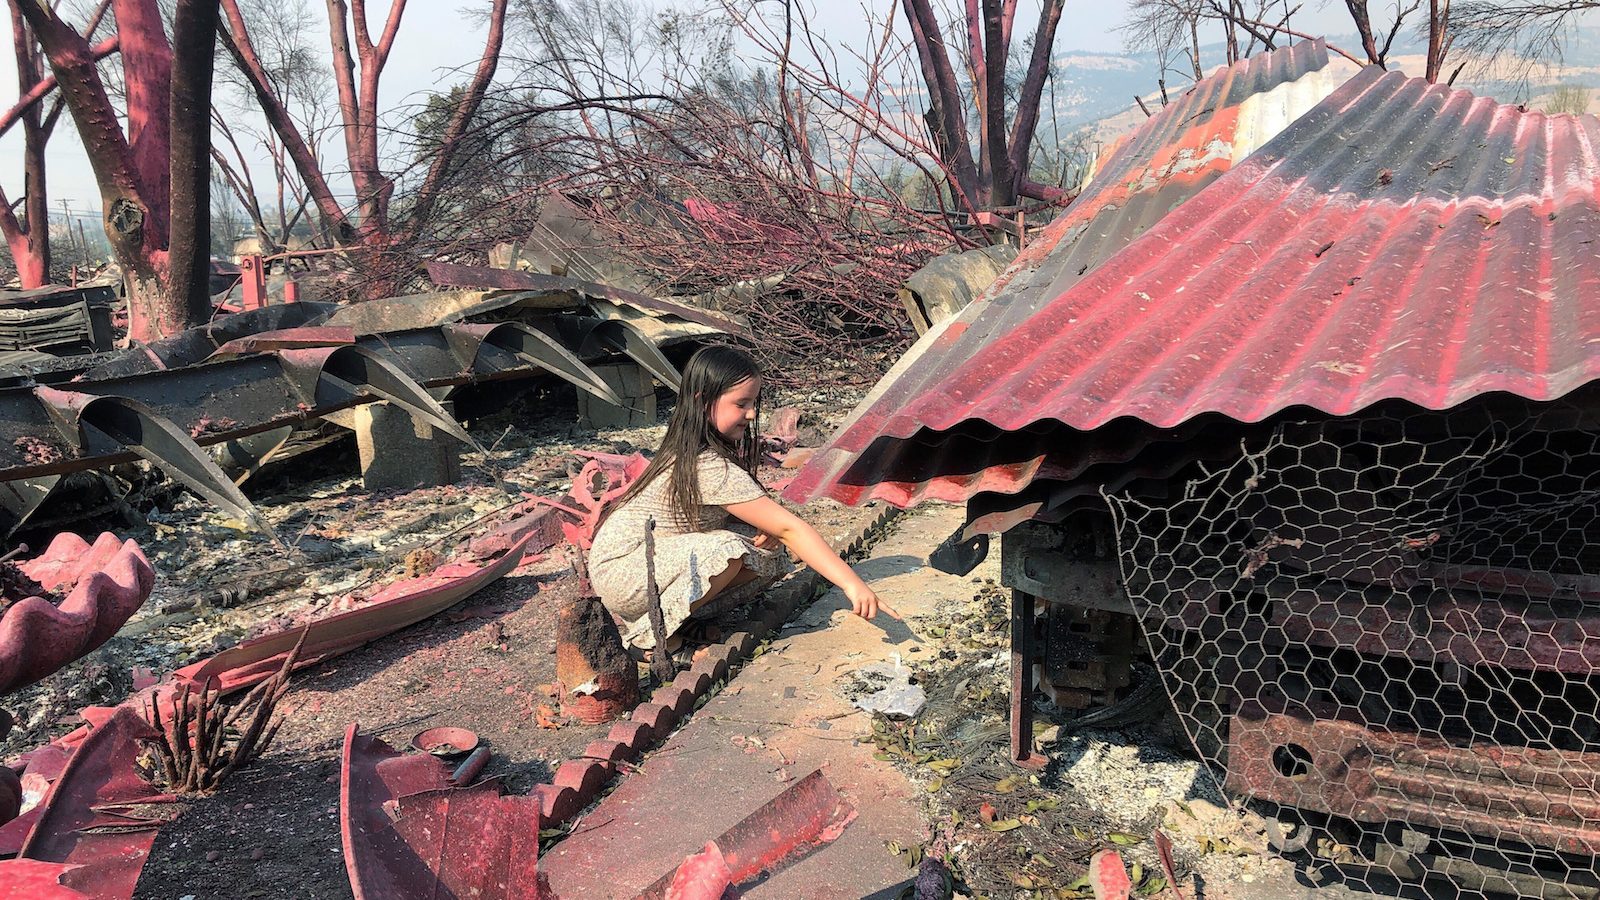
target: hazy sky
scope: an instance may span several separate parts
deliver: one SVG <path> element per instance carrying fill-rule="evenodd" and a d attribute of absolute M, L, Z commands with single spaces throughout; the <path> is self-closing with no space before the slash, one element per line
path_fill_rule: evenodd
<path fill-rule="evenodd" d="M 482 48 L 483 26 L 478 17 L 464 14 L 463 10 L 488 4 L 467 4 L 454 0 L 410 2 L 382 80 L 381 106 L 390 108 L 417 100 L 426 92 L 467 79 L 460 69 L 474 64 Z M 87 216 L 86 229 L 99 227 L 99 195 L 70 116 L 64 114 L 48 147 L 48 172 L 52 211 L 59 213 L 64 199 L 75 213 Z M 1127 0 L 1069 0 L 1057 36 L 1057 50 L 1119 51 L 1123 44 L 1115 29 L 1126 16 Z M 833 40 L 859 44 L 862 38 L 862 7 L 859 0 L 811 0 L 817 11 L 813 21 Z M 0 139 L 0 183 L 13 201 L 20 195 L 23 177 L 21 127 Z M 1296 27 L 1312 33 L 1350 31 L 1341 5 L 1340 9 L 1315 11 L 1297 16 Z M 11 47 L 7 41 L 0 55 L 0 103 L 7 105 L 18 95 Z M 388 4 L 381 2 L 370 4 L 374 33 L 380 29 Z M 1018 18 L 1019 29 L 1034 22 L 1026 2 Z M 322 21 L 324 5 L 313 0 L 308 4 L 311 14 Z M 898 0 L 878 0 L 873 7 L 898 11 Z M 315 36 L 325 43 L 325 33 Z"/>

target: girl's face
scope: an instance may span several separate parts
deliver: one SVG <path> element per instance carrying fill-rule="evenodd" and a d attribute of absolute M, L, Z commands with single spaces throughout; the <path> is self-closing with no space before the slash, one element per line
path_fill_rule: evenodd
<path fill-rule="evenodd" d="M 750 423 L 754 420 L 761 389 L 761 378 L 753 377 L 736 384 L 717 398 L 712 405 L 710 416 L 712 427 L 730 442 L 738 443 L 746 436 Z"/>

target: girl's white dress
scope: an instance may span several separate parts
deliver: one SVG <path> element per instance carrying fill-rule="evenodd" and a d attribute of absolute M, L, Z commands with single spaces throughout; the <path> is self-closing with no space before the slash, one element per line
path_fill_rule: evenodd
<path fill-rule="evenodd" d="M 730 528 L 726 506 L 764 497 L 765 491 L 743 468 L 708 449 L 696 460 L 702 504 L 697 523 L 680 523 L 670 504 L 669 477 L 664 473 L 607 517 L 596 534 L 588 559 L 592 585 L 606 607 L 621 621 L 624 641 L 637 648 L 651 648 L 655 641 L 649 624 L 644 547 L 645 522 L 655 517 L 656 575 L 661 597 L 666 634 L 674 633 L 691 615 L 708 616 L 725 610 L 733 596 L 720 596 L 697 611 L 691 608 L 704 597 L 710 580 L 727 569 L 730 561 L 739 560 L 760 579 L 771 580 L 791 568 L 785 552 L 760 550 L 753 545 L 754 529 L 736 520 Z"/>

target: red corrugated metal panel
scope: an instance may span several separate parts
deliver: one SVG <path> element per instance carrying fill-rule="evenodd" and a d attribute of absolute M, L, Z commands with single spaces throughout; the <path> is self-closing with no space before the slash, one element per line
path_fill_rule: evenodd
<path fill-rule="evenodd" d="M 1149 431 L 1140 444 L 1208 412 L 1247 423 L 1297 405 L 1340 416 L 1389 398 L 1440 410 L 1491 390 L 1544 400 L 1565 394 L 1600 375 L 1600 266 L 1597 144 L 1600 119 L 1529 113 L 1396 73 L 1365 69 L 1273 141 L 1164 219 L 1155 228 L 1065 292 L 995 301 L 946 329 L 798 478 L 790 496 L 827 494 L 852 503 L 878 496 L 899 503 L 1019 490 L 1046 467 L 1077 469 L 1073 445 L 1108 423 Z M 936 451 L 950 433 L 963 435 L 969 452 L 957 462 Z"/>

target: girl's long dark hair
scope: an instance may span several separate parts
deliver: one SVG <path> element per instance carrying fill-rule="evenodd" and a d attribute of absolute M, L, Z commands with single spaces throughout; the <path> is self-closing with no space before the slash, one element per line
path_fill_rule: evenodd
<path fill-rule="evenodd" d="M 660 449 L 647 468 L 617 503 L 617 507 L 633 498 L 664 472 L 670 478 L 668 493 L 669 503 L 682 528 L 697 527 L 702 494 L 698 480 L 698 457 L 708 448 L 755 477 L 758 461 L 760 400 L 758 396 L 755 418 L 749 425 L 742 440 L 736 444 L 717 432 L 711 423 L 712 408 L 721 395 L 748 379 L 761 377 L 757 362 L 745 351 L 726 345 L 711 345 L 696 351 L 684 368 L 678 398 Z"/>

